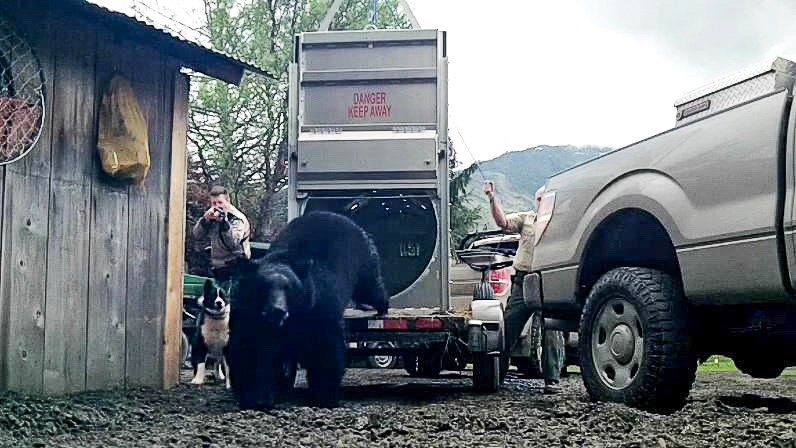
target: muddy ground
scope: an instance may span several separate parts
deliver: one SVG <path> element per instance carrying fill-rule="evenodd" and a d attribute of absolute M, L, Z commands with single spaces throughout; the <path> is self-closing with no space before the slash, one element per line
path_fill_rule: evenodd
<path fill-rule="evenodd" d="M 59 398 L 33 398 L 10 394 L 0 395 L 0 445 L 11 447 L 33 446 L 94 447 L 220 447 L 243 446 L 272 447 L 325 446 L 356 447 L 575 446 L 669 447 L 726 446 L 796 447 L 796 376 L 781 377 L 776 380 L 755 380 L 740 374 L 700 374 L 685 409 L 669 416 L 651 414 L 617 405 L 590 403 L 578 374 L 563 379 L 564 393 L 554 396 L 541 395 L 541 381 L 524 379 L 510 375 L 504 388 L 496 395 L 477 395 L 471 392 L 469 372 L 449 374 L 439 380 L 410 379 L 402 370 L 347 370 L 344 407 L 333 411 L 301 407 L 301 389 L 296 400 L 272 412 L 239 411 L 229 393 L 218 383 L 201 387 L 182 385 L 172 391 L 134 390 L 83 394 Z"/>

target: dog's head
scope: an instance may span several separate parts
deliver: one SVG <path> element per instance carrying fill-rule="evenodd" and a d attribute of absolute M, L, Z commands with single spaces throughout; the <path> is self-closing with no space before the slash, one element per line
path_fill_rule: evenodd
<path fill-rule="evenodd" d="M 216 286 L 212 280 L 208 279 L 204 282 L 203 295 L 198 299 L 198 303 L 203 309 L 205 313 L 212 315 L 221 315 L 229 311 L 229 303 L 227 294 L 223 289 Z"/>
<path fill-rule="evenodd" d="M 312 282 L 308 275 L 309 268 L 296 270 L 286 263 L 276 262 L 264 262 L 248 272 L 241 281 L 240 290 L 245 296 L 246 308 L 269 326 L 278 327 L 283 326 L 291 314 L 307 310 L 313 306 Z"/>

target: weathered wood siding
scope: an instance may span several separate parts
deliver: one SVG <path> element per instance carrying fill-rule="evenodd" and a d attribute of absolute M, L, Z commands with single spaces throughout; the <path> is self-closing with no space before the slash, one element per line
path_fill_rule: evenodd
<path fill-rule="evenodd" d="M 46 118 L 41 138 L 29 156 L 0 170 L 0 389 L 52 394 L 135 385 L 164 386 L 164 327 L 166 323 L 168 220 L 172 163 L 171 159 L 175 77 L 178 73 L 178 63 L 166 55 L 62 11 L 54 1 L 52 9 L 35 9 L 24 0 L 4 0 L 0 6 L 0 14 L 10 19 L 27 39 L 39 57 L 46 79 Z M 149 124 L 149 142 L 152 167 L 143 185 L 124 185 L 107 178 L 101 171 L 96 149 L 97 115 L 104 88 L 115 71 L 128 77 Z"/>
<path fill-rule="evenodd" d="M 164 370 L 163 379 L 165 387 L 171 387 L 179 383 L 182 320 L 183 279 L 185 247 L 187 152 L 187 130 L 189 107 L 189 77 L 177 73 L 173 81 L 174 96 L 173 97 L 171 151 L 172 156 L 170 180 L 170 193 L 168 217 L 168 247 L 167 298 L 164 328 Z"/>

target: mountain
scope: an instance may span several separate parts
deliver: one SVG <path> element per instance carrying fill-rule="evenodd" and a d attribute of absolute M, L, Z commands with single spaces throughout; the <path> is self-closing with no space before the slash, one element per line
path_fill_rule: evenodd
<path fill-rule="evenodd" d="M 496 228 L 489 211 L 489 205 L 486 197 L 483 193 L 483 184 L 485 180 L 492 180 L 496 183 L 498 195 L 506 213 L 534 209 L 534 193 L 553 174 L 611 151 L 612 148 L 588 146 L 555 146 L 541 145 L 520 151 L 508 152 L 494 159 L 479 163 L 481 169 L 474 172 L 470 179 L 468 199 L 472 205 L 480 208 L 483 218 L 478 225 L 479 230 Z"/>

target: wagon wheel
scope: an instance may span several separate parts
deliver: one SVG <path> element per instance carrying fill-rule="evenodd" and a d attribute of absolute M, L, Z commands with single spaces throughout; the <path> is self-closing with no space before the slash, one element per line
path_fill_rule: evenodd
<path fill-rule="evenodd" d="M 188 363 L 191 351 L 191 345 L 187 336 L 185 332 L 181 332 L 181 347 L 180 366 L 181 368 Z"/>
<path fill-rule="evenodd" d="M 44 85 L 44 75 L 37 57 L 29 45 L 7 20 L 0 16 L 0 166 L 23 158 L 34 146 L 40 137 L 43 126 L 45 108 Z"/>

